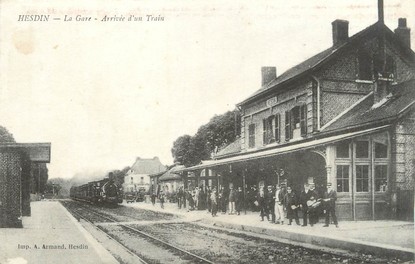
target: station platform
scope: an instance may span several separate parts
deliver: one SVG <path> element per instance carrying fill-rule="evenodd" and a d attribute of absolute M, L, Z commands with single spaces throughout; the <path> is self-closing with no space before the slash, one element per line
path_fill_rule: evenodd
<path fill-rule="evenodd" d="M 54 264 L 78 263 L 87 264 L 94 264 L 99 263 L 114 264 L 119 262 L 102 246 L 96 241 L 58 201 L 39 201 L 31 203 L 32 213 L 32 217 L 23 217 L 23 228 L 0 228 L 0 263 L 15 264 L 35 263 Z"/>
<path fill-rule="evenodd" d="M 175 214 L 183 216 L 187 221 L 195 221 L 212 226 L 259 234 L 273 237 L 282 242 L 288 242 L 304 246 L 305 245 L 316 246 L 367 254 L 388 256 L 392 256 L 403 259 L 414 259 L 414 222 L 394 221 L 339 221 L 339 229 L 332 225 L 328 227 L 323 227 L 324 223 L 324 219 L 320 219 L 320 222 L 312 227 L 308 226 L 304 227 L 296 225 L 295 222 L 289 226 L 285 221 L 284 225 L 271 223 L 266 220 L 260 222 L 259 212 L 243 212 L 239 215 L 229 215 L 218 212 L 217 217 L 213 217 L 206 210 L 194 211 L 187 211 L 187 209 L 178 209 L 177 204 L 167 203 L 164 204 L 164 209 L 160 208 L 160 204 L 142 203 L 138 203 L 122 204 L 127 206 Z"/>

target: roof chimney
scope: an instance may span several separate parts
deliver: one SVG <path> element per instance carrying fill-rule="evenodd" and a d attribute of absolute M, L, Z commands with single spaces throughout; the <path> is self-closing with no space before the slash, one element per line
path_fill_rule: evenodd
<path fill-rule="evenodd" d="M 349 37 L 348 32 L 348 26 L 349 22 L 345 20 L 340 20 L 338 19 L 332 22 L 333 47 L 334 46 L 339 45 L 347 41 L 348 37 Z"/>
<path fill-rule="evenodd" d="M 261 68 L 262 76 L 262 86 L 266 85 L 267 84 L 273 80 L 276 79 L 276 67 L 273 67 L 265 66 Z"/>
<path fill-rule="evenodd" d="M 407 23 L 406 18 L 399 18 L 398 23 L 398 28 L 397 28 L 394 30 L 395 34 L 405 45 L 406 46 L 410 48 L 411 47 L 410 34 L 410 28 L 407 27 Z"/>

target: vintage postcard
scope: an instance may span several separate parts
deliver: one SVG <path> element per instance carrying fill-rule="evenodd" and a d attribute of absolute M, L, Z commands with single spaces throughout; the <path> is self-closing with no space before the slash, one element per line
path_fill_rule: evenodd
<path fill-rule="evenodd" d="M 78 1 L 23 1 L 1 0 L 0 5 L 0 263 L 358 263 L 414 263 L 415 113 L 415 1 L 409 0 L 285 1 L 281 0 L 153 1 Z"/>

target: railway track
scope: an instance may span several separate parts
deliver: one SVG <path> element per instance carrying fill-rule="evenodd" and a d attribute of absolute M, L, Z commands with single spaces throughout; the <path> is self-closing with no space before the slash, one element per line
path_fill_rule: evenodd
<path fill-rule="evenodd" d="M 104 232 L 107 236 L 109 238 L 120 246 L 127 252 L 138 259 L 143 264 L 150 264 L 138 255 L 133 252 L 128 248 L 118 241 L 111 236 Z M 103 233 L 103 230 L 97 226 L 89 219 L 88 219 L 84 217 L 78 212 L 74 210 L 69 210 L 68 208 L 68 211 L 78 219 L 79 222 L 79 219 L 83 219 L 85 221 L 89 223 L 98 230 L 102 231 Z"/>
<path fill-rule="evenodd" d="M 100 226 L 99 223 L 104 222 L 108 223 L 109 222 L 115 223 L 119 222 L 115 219 L 102 214 L 80 203 L 78 203 L 79 208 L 76 210 L 67 206 L 65 206 L 78 220 L 81 219 L 90 223 L 118 243 L 129 253 L 136 256 L 144 263 L 160 263 L 160 260 L 156 258 L 162 256 L 163 259 L 162 264 L 167 260 L 173 260 L 176 264 L 178 259 L 180 259 L 182 263 L 215 263 L 209 260 L 156 237 L 155 236 L 137 229 L 128 225 L 119 223 L 115 226 L 123 228 L 122 230 L 129 232 L 135 240 L 139 240 L 137 244 L 146 245 L 146 247 L 141 247 L 141 250 L 145 249 L 149 249 L 148 244 L 152 244 L 159 249 L 155 250 L 149 250 L 158 253 L 157 255 L 153 256 L 144 253 L 139 249 L 126 245 L 123 232 L 118 228 L 114 229 Z M 164 252 L 160 255 L 160 250 Z M 175 256 L 168 256 L 173 255 Z"/>
<path fill-rule="evenodd" d="M 123 207 L 118 208 L 112 211 L 77 202 L 68 202 L 72 209 L 78 211 L 78 218 L 86 219 L 94 223 L 94 226 L 143 259 L 144 263 L 230 263 L 234 264 L 245 263 L 285 263 L 289 264 L 306 263 L 335 263 L 339 264 L 348 263 L 402 263 L 401 259 L 374 258 L 370 255 L 341 251 L 336 251 L 328 248 L 310 247 L 275 238 L 269 238 L 265 235 L 252 234 L 245 232 L 207 226 L 196 223 L 192 223 L 180 221 L 170 221 L 172 218 L 166 214 L 156 213 L 146 210 L 137 210 L 135 215 Z M 169 220 L 168 224 L 162 221 Z M 160 250 L 151 250 L 152 247 Z M 165 258 L 159 259 L 160 256 Z"/>

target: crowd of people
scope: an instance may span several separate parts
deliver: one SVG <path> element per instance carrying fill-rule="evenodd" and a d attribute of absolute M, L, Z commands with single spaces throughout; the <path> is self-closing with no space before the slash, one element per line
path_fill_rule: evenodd
<path fill-rule="evenodd" d="M 278 224 L 284 224 L 284 220 L 288 219 L 288 225 L 291 225 L 294 220 L 296 224 L 300 226 L 299 212 L 302 212 L 302 226 L 312 226 L 318 223 L 320 216 L 325 215 L 325 223 L 324 227 L 328 227 L 330 223 L 330 216 L 334 225 L 338 228 L 338 223 L 335 211 L 335 202 L 337 199 L 337 195 L 336 191 L 332 189 L 331 183 L 327 183 L 327 191 L 320 195 L 316 190 L 314 184 L 304 184 L 304 188 L 299 195 L 294 192 L 291 186 L 286 187 L 285 184 L 277 185 L 274 191 L 273 186 L 264 187 L 260 187 L 254 204 L 259 208 L 261 221 L 264 221 L 264 217 L 266 217 L 268 221 Z"/>
<path fill-rule="evenodd" d="M 240 215 L 243 208 L 259 212 L 261 222 L 266 218 L 271 223 L 292 225 L 293 221 L 300 226 L 299 212 L 301 212 L 302 220 L 302 226 L 312 226 L 318 223 L 321 216 L 325 216 L 325 227 L 332 223 L 338 228 L 338 223 L 335 211 L 335 202 L 337 199 L 337 193 L 332 188 L 331 182 L 327 184 L 327 191 L 320 194 L 315 188 L 314 184 L 304 184 L 303 190 L 298 194 L 290 187 L 284 183 L 274 186 L 260 186 L 257 190 L 255 185 L 247 190 L 245 200 L 242 187 L 235 188 L 231 185 L 227 191 L 222 185 L 218 190 L 215 186 L 201 186 L 190 189 L 185 189 L 181 186 L 176 193 L 177 204 L 179 209 L 183 207 L 189 211 L 196 210 L 207 210 L 214 218 L 219 212 L 224 213 Z M 162 190 L 158 197 L 162 208 L 164 209 L 165 195 Z M 154 205 L 156 199 L 155 195 L 151 198 Z"/>
<path fill-rule="evenodd" d="M 220 186 L 219 191 L 216 187 L 204 186 L 200 186 L 193 189 L 185 189 L 182 187 L 178 189 L 177 196 L 178 209 L 185 207 L 188 211 L 195 210 L 206 210 L 212 214 L 212 216 L 217 216 L 217 212 L 240 215 L 243 205 L 243 192 L 241 187 L 235 189 L 231 186 L 227 193 L 224 188 Z"/>

